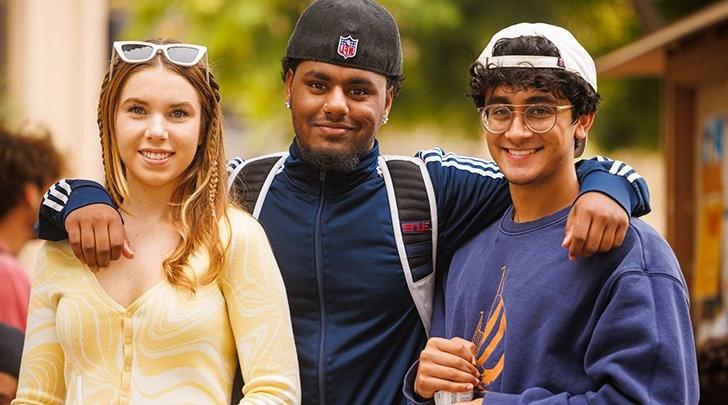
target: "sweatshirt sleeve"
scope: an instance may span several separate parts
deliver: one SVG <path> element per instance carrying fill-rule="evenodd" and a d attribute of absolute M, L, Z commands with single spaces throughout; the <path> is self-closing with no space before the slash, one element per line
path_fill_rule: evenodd
<path fill-rule="evenodd" d="M 221 283 L 236 344 L 244 384 L 242 404 L 299 404 L 301 400 L 298 360 L 293 335 L 287 298 L 281 275 L 262 227 L 249 215 L 236 211 L 231 214 L 232 236 L 232 248 Z"/>
<path fill-rule="evenodd" d="M 66 389 L 64 377 L 64 368 L 65 360 L 63 352 L 56 330 L 56 313 L 58 301 L 56 294 L 58 286 L 53 281 L 53 277 L 58 277 L 58 263 L 49 260 L 47 253 L 49 249 L 47 243 L 39 251 L 35 269 L 33 273 L 32 286 L 27 326 L 16 399 L 11 404 L 18 405 L 63 404 L 66 399 Z"/>
<path fill-rule="evenodd" d="M 591 391 L 584 393 L 552 392 L 543 387 L 532 387 L 519 394 L 508 394 L 489 391 L 485 393 L 484 403 L 522 404 L 536 402 L 540 404 L 630 403 L 671 404 L 693 404 L 698 402 L 698 382 L 695 350 L 689 314 L 689 307 L 686 289 L 680 281 L 669 275 L 636 271 L 623 274 L 612 286 L 606 308 L 598 321 L 585 355 L 584 364 L 585 371 L 597 384 Z"/>
<path fill-rule="evenodd" d="M 36 233 L 40 239 L 55 241 L 67 239 L 68 235 L 65 228 L 65 219 L 70 213 L 79 208 L 92 204 L 106 204 L 115 208 L 110 196 L 104 187 L 95 181 L 85 180 L 62 179 L 50 187 L 44 195 L 39 210 L 39 221 L 36 225 Z"/>

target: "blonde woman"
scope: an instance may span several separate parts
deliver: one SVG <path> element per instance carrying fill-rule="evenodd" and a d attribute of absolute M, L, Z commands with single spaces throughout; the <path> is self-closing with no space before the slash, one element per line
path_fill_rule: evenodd
<path fill-rule="evenodd" d="M 242 403 L 300 403 L 300 386 L 297 361 L 284 285 L 264 232 L 255 220 L 227 203 L 225 171 L 218 86 L 203 59 L 206 47 L 157 40 L 114 43 L 110 68 L 102 84 L 98 117 L 107 187 L 114 203 L 120 207 L 135 257 L 118 261 L 96 273 L 77 261 L 68 242 L 46 243 L 41 251 L 34 276 L 27 333 L 16 404 L 109 403 L 229 403 L 234 375 L 239 361 L 244 383 Z"/>

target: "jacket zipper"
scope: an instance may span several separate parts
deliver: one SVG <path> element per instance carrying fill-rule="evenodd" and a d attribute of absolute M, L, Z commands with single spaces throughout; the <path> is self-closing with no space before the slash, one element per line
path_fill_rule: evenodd
<path fill-rule="evenodd" d="M 325 181 L 326 173 L 322 170 L 319 175 L 319 179 L 321 183 L 320 198 L 316 217 L 315 232 L 315 249 L 316 265 L 317 285 L 319 298 L 320 320 L 320 337 L 319 342 L 318 365 L 319 401 L 320 405 L 325 405 L 326 401 L 325 390 L 325 355 L 324 351 L 325 339 L 325 320 L 323 282 L 322 253 L 321 218 L 323 208 L 325 200 Z"/>

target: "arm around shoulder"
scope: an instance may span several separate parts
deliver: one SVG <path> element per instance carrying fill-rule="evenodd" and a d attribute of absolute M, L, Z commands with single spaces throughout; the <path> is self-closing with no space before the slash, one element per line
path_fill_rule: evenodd
<path fill-rule="evenodd" d="M 225 270 L 221 282 L 236 343 L 244 383 L 243 392 L 245 396 L 241 403 L 299 404 L 301 400 L 298 361 L 291 324 L 290 315 L 285 287 L 267 238 L 261 226 L 249 215 L 237 210 L 230 210 L 232 236 Z"/>

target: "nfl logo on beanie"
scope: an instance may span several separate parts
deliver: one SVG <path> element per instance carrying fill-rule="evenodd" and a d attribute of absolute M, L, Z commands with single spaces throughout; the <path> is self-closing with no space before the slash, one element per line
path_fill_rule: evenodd
<path fill-rule="evenodd" d="M 402 53 L 399 32 L 396 22 L 390 13 L 376 2 L 369 0 L 317 0 L 310 5 L 299 18 L 287 46 L 285 57 L 304 60 L 309 60 L 328 63 L 371 71 L 387 76 L 402 76 Z"/>
<path fill-rule="evenodd" d="M 348 37 L 340 37 L 339 44 L 337 52 L 345 59 L 347 59 L 356 55 L 358 40 L 353 38 L 349 35 Z"/>

